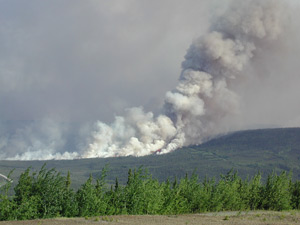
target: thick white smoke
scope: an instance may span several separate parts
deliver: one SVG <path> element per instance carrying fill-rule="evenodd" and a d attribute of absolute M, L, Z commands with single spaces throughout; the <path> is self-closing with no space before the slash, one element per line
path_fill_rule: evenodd
<path fill-rule="evenodd" d="M 271 85 L 277 84 L 286 77 L 279 75 L 278 66 L 271 69 L 276 79 L 269 87 L 265 87 L 260 76 L 264 73 L 264 65 L 274 65 L 270 56 L 283 53 L 277 50 L 285 40 L 281 38 L 286 32 L 286 25 L 292 22 L 288 18 L 290 11 L 287 1 L 279 0 L 230 0 L 231 4 L 225 11 L 214 19 L 206 35 L 194 40 L 187 51 L 178 83 L 174 89 L 166 93 L 160 113 L 147 112 L 141 107 L 127 109 L 123 116 L 117 116 L 112 124 L 107 124 L 100 121 L 85 126 L 79 125 L 62 124 L 49 119 L 20 123 L 16 125 L 0 124 L 0 159 L 13 160 L 38 160 L 128 156 L 142 156 L 154 153 L 167 153 L 184 146 L 198 144 L 215 136 L 237 128 L 238 120 L 247 118 L 250 124 L 264 122 L 259 113 L 264 112 L 269 113 L 275 104 L 271 117 L 270 122 L 276 121 L 276 110 L 280 107 L 277 102 L 284 102 L 285 98 L 273 100 L 271 105 L 265 103 L 272 99 L 272 94 L 279 91 Z M 10 73 L 2 73 L 8 75 L 0 78 L 4 84 L 4 91 L 11 93 L 23 86 L 29 89 L 31 80 L 16 77 L 19 83 L 9 83 Z M 285 97 L 295 96 L 299 95 L 297 84 L 298 74 L 294 74 L 290 81 L 286 81 L 287 85 L 292 83 L 291 90 Z M 299 64 L 295 58 L 288 56 L 294 60 L 290 63 L 282 62 L 288 67 L 292 64 L 293 68 L 284 68 L 281 70 L 296 73 Z M 293 103 L 297 97 L 290 101 L 286 101 L 286 108 L 293 106 L 292 111 L 297 113 L 299 109 L 298 104 Z M 33 85 L 40 86 L 46 85 L 47 77 Z M 54 93 L 51 89 L 51 95 L 60 98 L 64 92 Z M 89 99 L 83 97 L 82 108 L 89 108 L 85 104 Z M 258 117 L 254 111 L 248 112 L 249 108 L 259 108 Z M 282 120 L 289 117 L 294 118 L 292 113 L 285 113 Z M 98 99 L 86 89 L 82 91 L 90 94 L 91 98 Z M 249 84 L 258 84 L 261 88 L 257 88 Z M 245 123 L 243 128 L 249 128 L 249 124 Z M 71 78 L 62 76 L 58 80 Z M 81 83 L 77 79 L 76 88 Z M 41 92 L 33 92 L 34 97 Z M 300 50 L 296 49 L 295 54 L 299 54 Z M 248 99 L 253 102 L 245 104 Z M 73 94 L 68 88 L 67 93 Z M 18 72 L 15 76 L 23 74 Z M 13 126 L 12 130 L 6 129 Z M 265 93 L 269 94 L 264 98 Z M 277 61 L 282 60 L 278 57 Z"/>
<path fill-rule="evenodd" d="M 117 117 L 111 126 L 97 121 L 92 137 L 92 142 L 82 157 L 102 157 L 125 156 L 131 155 L 136 156 L 143 156 L 158 151 L 162 153 L 167 153 L 183 146 L 193 144 L 199 144 L 210 137 L 224 131 L 221 126 L 223 119 L 239 112 L 239 97 L 232 87 L 238 83 L 243 74 L 244 69 L 250 64 L 256 50 L 265 43 L 275 41 L 282 32 L 286 17 L 286 6 L 279 0 L 248 0 L 244 1 L 233 1 L 232 5 L 227 12 L 213 23 L 208 34 L 194 41 L 188 50 L 182 65 L 182 71 L 178 85 L 173 91 L 167 92 L 162 115 L 154 116 L 152 112 L 145 113 L 142 108 L 129 109 L 124 117 Z"/>
<path fill-rule="evenodd" d="M 65 152 L 64 149 L 66 146 L 67 137 L 63 134 L 69 133 L 67 131 L 68 128 L 49 119 L 44 119 L 40 121 L 35 121 L 31 123 L 18 124 L 18 128 L 13 132 L 11 133 L 7 130 L 0 130 L 0 150 L 1 148 L 0 157 L 1 159 L 12 160 L 33 160 L 31 159 L 40 160 L 63 159 L 72 159 L 78 157 L 78 152 Z M 7 127 L 10 125 L 4 125 L 3 127 Z M 9 126 L 11 127 L 14 125 Z"/>

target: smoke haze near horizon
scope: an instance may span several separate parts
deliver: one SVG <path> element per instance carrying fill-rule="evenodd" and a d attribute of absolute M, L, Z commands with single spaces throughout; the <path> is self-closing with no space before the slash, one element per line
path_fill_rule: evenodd
<path fill-rule="evenodd" d="M 1 159 L 70 159 L 80 157 L 101 157 L 133 155 L 138 156 L 147 155 L 159 149 L 166 153 L 188 144 L 198 144 L 217 134 L 239 129 L 273 127 L 300 126 L 299 83 L 299 66 L 298 59 L 300 55 L 298 17 L 299 5 L 292 1 L 269 0 L 259 1 L 220 1 L 158 1 L 153 2 L 129 0 L 125 1 L 67 1 L 30 1 L 25 3 L 21 1 L 3 1 L 1 18 L 0 89 L 0 155 Z"/>

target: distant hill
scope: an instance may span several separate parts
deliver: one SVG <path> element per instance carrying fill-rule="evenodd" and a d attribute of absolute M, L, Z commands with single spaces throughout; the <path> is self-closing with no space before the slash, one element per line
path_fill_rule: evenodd
<path fill-rule="evenodd" d="M 232 169 L 236 170 L 241 177 L 251 176 L 259 171 L 266 175 L 274 171 L 293 171 L 293 175 L 295 179 L 300 179 L 300 128 L 284 128 L 280 129 L 271 129 L 251 130 L 241 131 L 222 136 L 209 141 L 201 145 L 186 147 L 164 155 L 151 155 L 143 157 L 130 157 L 86 159 L 55 161 L 0 161 L 0 172 L 7 175 L 9 171 L 15 168 L 12 178 L 15 178 L 28 167 L 31 166 L 34 170 L 38 170 L 45 162 L 49 168 L 55 168 L 65 174 L 70 171 L 74 187 L 77 187 L 85 181 L 91 173 L 95 177 L 99 176 L 103 167 L 107 164 L 109 165 L 108 181 L 112 183 L 117 176 L 120 182 L 126 182 L 128 169 L 142 166 L 148 169 L 153 176 L 162 181 L 169 177 L 172 179 L 176 176 L 179 178 L 195 172 L 202 178 L 206 176 L 218 178 L 221 173 L 223 174 Z"/>

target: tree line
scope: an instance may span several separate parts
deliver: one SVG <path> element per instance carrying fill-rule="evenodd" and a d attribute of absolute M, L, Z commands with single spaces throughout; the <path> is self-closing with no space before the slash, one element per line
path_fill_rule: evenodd
<path fill-rule="evenodd" d="M 37 173 L 29 168 L 21 174 L 12 194 L 12 187 L 10 182 L 1 187 L 0 198 L 0 220 L 18 220 L 61 217 L 81 217 L 128 214 L 132 215 L 151 214 L 178 214 L 223 211 L 258 210 L 279 210 L 300 209 L 300 181 L 292 181 L 291 174 L 286 172 L 269 174 L 266 181 L 262 182 L 260 172 L 251 178 L 243 179 L 235 172 L 231 171 L 224 175 L 217 181 L 213 178 L 206 178 L 200 182 L 196 174 L 179 179 L 167 179 L 164 183 L 152 178 L 146 169 L 140 168 L 128 171 L 128 177 L 126 185 L 120 185 L 117 178 L 114 185 L 109 186 L 106 182 L 107 166 L 102 170 L 101 177 L 95 180 L 91 175 L 86 182 L 76 191 L 71 188 L 71 181 L 70 172 L 65 177 L 54 169 L 47 170 L 44 165 Z"/>

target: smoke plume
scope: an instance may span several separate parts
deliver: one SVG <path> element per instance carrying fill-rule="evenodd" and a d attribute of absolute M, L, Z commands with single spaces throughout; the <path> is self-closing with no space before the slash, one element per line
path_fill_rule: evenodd
<path fill-rule="evenodd" d="M 78 152 L 68 152 L 64 151 L 67 143 L 67 139 L 66 135 L 68 127 L 57 123 L 49 119 L 44 119 L 40 121 L 35 121 L 28 123 L 20 124 L 20 121 L 17 125 L 17 129 L 10 133 L 8 130 L 0 130 L 0 149 L 5 150 L 5 151 L 0 153 L 0 158 L 8 160 L 30 160 L 35 159 L 35 160 L 68 159 L 72 159 L 78 157 Z M 4 127 L 12 127 L 13 124 L 7 125 L 0 124 Z M 9 153 L 9 156 L 8 156 L 4 153 Z"/>
<path fill-rule="evenodd" d="M 88 112 L 89 107 L 96 107 L 99 95 L 96 91 L 100 82 L 106 82 L 106 76 L 99 78 L 94 74 L 98 69 L 88 67 L 93 63 L 97 64 L 101 61 L 101 68 L 108 64 L 112 67 L 120 68 L 116 74 L 130 73 L 127 64 L 131 50 L 126 48 L 120 57 L 124 64 L 117 67 L 114 58 L 103 53 L 102 58 L 98 63 L 97 49 L 100 53 L 107 43 L 96 42 L 101 35 L 111 38 L 111 26 L 97 33 L 92 25 L 82 27 L 85 32 L 95 36 L 87 38 L 78 31 L 78 39 L 69 34 L 76 33 L 77 26 L 60 27 L 59 32 L 55 32 L 61 21 L 51 25 L 48 19 L 53 17 L 52 13 L 45 17 L 46 24 L 39 32 L 26 35 L 26 39 L 15 42 L 24 48 L 25 56 L 29 58 L 29 63 L 35 62 L 43 52 L 49 52 L 40 63 L 35 63 L 33 69 L 29 69 L 28 63 L 24 63 L 19 55 L 19 48 L 14 51 L 8 51 L 14 46 L 10 41 L 18 38 L 21 28 L 13 37 L 10 23 L 5 24 L 10 32 L 2 41 L 9 44 L 6 50 L 8 59 L 0 59 L 3 68 L 12 68 L 0 73 L 0 81 L 4 84 L 0 93 L 7 98 L 5 105 L 11 101 L 16 102 L 3 114 L 11 114 L 11 118 L 18 118 L 17 105 L 24 105 L 24 115 L 31 114 L 29 108 L 38 108 L 39 104 L 47 102 L 47 107 L 35 112 L 41 119 L 17 124 L 0 124 L 0 159 L 13 160 L 39 160 L 129 156 L 139 156 L 168 153 L 184 146 L 200 144 L 218 135 L 241 128 L 245 129 L 258 124 L 279 122 L 282 126 L 288 117 L 293 118 L 297 117 L 298 125 L 300 109 L 297 102 L 299 77 L 296 72 L 299 65 L 296 58 L 288 55 L 299 54 L 300 49 L 293 44 L 297 38 L 297 32 L 293 33 L 289 27 L 295 26 L 290 18 L 291 10 L 289 2 L 281 0 L 230 0 L 230 4 L 220 11 L 216 10 L 206 34 L 194 40 L 188 49 L 181 66 L 182 70 L 177 84 L 173 90 L 167 92 L 159 109 L 146 110 L 142 107 L 127 108 L 120 116 L 116 116 L 112 124 L 99 121 L 85 124 L 60 123 L 43 115 L 59 104 L 57 111 L 65 116 L 74 113 L 76 119 Z M 82 7 L 81 1 L 75 1 L 71 11 L 65 14 L 63 8 L 46 4 L 46 8 L 52 6 L 63 15 L 68 24 L 86 24 L 79 20 L 75 23 L 70 18 L 76 17 L 77 12 L 85 11 L 90 12 L 89 4 L 96 4 L 92 7 L 105 15 L 106 10 L 96 8 L 98 2 L 90 1 Z M 122 28 L 122 13 L 130 8 L 131 4 L 102 1 L 105 6 L 112 5 L 112 12 L 116 14 Z M 280 83 L 290 87 L 290 91 L 285 94 L 278 91 Z M 23 93 L 29 93 L 29 99 L 33 100 L 31 104 L 25 105 L 27 98 L 19 98 Z M 55 46 L 62 54 L 61 58 L 50 54 Z M 48 48 L 26 51 L 36 44 L 43 47 L 49 44 Z M 122 37 L 130 38 L 131 31 L 121 29 Z M 108 13 L 105 18 L 96 21 L 104 25 L 106 20 L 113 22 Z M 52 63 L 45 63 L 46 73 L 42 73 L 44 79 L 39 79 L 45 61 Z M 52 37 L 53 33 L 61 33 L 48 43 L 46 37 Z M 70 110 L 62 99 L 71 99 Z M 86 70 L 77 65 L 87 58 L 83 65 L 90 69 Z M 123 108 L 126 103 L 116 102 L 116 108 Z M 64 58 L 68 59 L 72 68 L 61 62 Z M 32 24 L 38 19 L 27 16 L 27 20 Z M 95 112 L 91 112 L 87 120 L 94 119 Z M 99 12 L 94 12 L 87 17 L 88 21 Z M 141 66 L 137 64 L 136 73 L 143 71 Z M 80 78 L 87 73 L 92 75 L 87 79 Z M 279 108 L 290 109 L 288 113 L 283 113 Z M 118 79 L 117 75 L 108 82 L 113 83 Z M 83 93 L 74 96 L 73 89 Z M 158 32 L 163 33 L 166 28 L 161 26 Z M 152 37 L 145 28 L 148 41 Z M 64 36 L 71 36 L 70 41 L 63 40 Z M 28 47 L 21 43 L 30 39 Z M 108 48 L 119 47 L 111 42 Z M 140 16 L 139 8 L 132 7 Z M 155 10 L 161 7 L 153 3 Z M 74 76 L 60 76 L 66 74 L 74 74 Z M 127 78 L 138 78 L 127 74 Z M 295 125 L 292 120 L 285 123 Z M 157 27 L 161 20 L 154 22 Z M 164 2 L 165 6 L 169 7 L 169 2 Z M 139 78 L 138 86 L 144 78 Z M 31 40 L 37 38 L 40 43 Z M 195 4 L 199 1 L 188 1 Z M 136 0 L 135 4 L 143 4 Z M 178 28 L 178 36 L 182 33 Z M 103 74 L 110 71 L 104 69 Z M 134 15 L 130 20 L 135 21 Z M 29 31 L 34 30 L 30 25 Z M 145 57 L 143 52 L 138 54 Z M 162 9 L 161 14 L 166 15 Z M 33 86 L 37 88 L 30 91 Z M 98 106 L 103 110 L 107 108 Z M 221 5 L 220 1 L 215 5 Z"/>
<path fill-rule="evenodd" d="M 163 114 L 155 116 L 150 112 L 145 112 L 141 107 L 129 109 L 124 117 L 117 117 L 111 126 L 98 121 L 95 127 L 92 143 L 82 157 L 101 157 L 124 156 L 143 156 L 158 151 L 162 153 L 167 153 L 183 146 L 201 143 L 212 136 L 224 131 L 221 125 L 224 118 L 239 112 L 239 97 L 232 87 L 238 83 L 245 69 L 251 62 L 256 50 L 266 42 L 274 42 L 282 32 L 286 17 L 285 5 L 280 1 L 272 0 L 253 0 L 251 1 L 234 1 L 226 13 L 213 23 L 208 34 L 195 40 L 188 50 L 182 65 L 182 70 L 179 82 L 175 89 L 166 93 Z"/>

